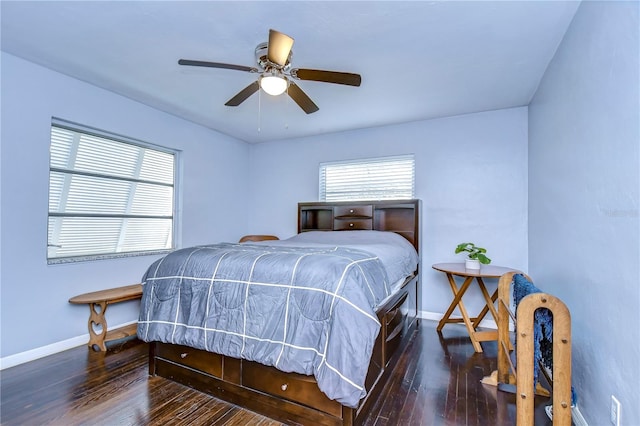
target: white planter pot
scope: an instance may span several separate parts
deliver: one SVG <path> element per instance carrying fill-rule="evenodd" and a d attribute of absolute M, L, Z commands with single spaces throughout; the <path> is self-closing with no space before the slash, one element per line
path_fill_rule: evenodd
<path fill-rule="evenodd" d="M 479 270 L 480 268 L 480 263 L 478 259 L 471 259 L 467 258 L 466 260 L 465 258 L 465 268 L 468 269 Z"/>

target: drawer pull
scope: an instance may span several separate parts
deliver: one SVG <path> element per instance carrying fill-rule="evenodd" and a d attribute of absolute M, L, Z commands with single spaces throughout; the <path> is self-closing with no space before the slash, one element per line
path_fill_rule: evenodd
<path fill-rule="evenodd" d="M 352 227 L 355 225 L 352 223 L 350 223 L 349 226 Z"/>
<path fill-rule="evenodd" d="M 349 212 L 351 213 L 354 213 L 354 210 L 352 209 L 351 208 Z"/>
<path fill-rule="evenodd" d="M 188 356 L 188 353 L 181 353 L 180 356 L 183 360 L 184 359 Z"/>
<path fill-rule="evenodd" d="M 288 387 L 288 384 L 286 383 L 281 385 L 281 389 L 282 391 L 286 391 Z"/>

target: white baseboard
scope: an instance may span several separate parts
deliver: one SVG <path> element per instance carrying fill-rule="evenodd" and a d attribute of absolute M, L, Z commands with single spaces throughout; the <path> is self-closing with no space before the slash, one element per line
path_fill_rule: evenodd
<path fill-rule="evenodd" d="M 89 338 L 89 333 L 86 334 L 30 350 L 1 358 L 0 359 L 0 370 L 8 368 L 51 355 L 76 347 L 88 344 Z M 114 329 L 130 325 L 138 322 L 135 320 L 110 327 L 108 329 Z"/>
<path fill-rule="evenodd" d="M 579 410 L 579 408 L 577 405 L 573 406 L 572 407 L 572 421 L 574 426 L 588 426 L 588 424 Z"/>

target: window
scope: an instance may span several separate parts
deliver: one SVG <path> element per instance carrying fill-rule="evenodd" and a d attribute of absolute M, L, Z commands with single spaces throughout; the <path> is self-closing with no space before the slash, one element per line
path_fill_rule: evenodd
<path fill-rule="evenodd" d="M 164 251 L 172 248 L 174 239 L 174 203 L 175 195 L 174 178 L 177 153 L 118 136 L 54 119 L 51 128 L 48 228 L 48 262 L 54 263 Z"/>
<path fill-rule="evenodd" d="M 414 199 L 414 178 L 415 162 L 413 155 L 398 156 L 324 163 L 320 164 L 319 190 L 321 201 L 343 201 L 397 199 Z"/>

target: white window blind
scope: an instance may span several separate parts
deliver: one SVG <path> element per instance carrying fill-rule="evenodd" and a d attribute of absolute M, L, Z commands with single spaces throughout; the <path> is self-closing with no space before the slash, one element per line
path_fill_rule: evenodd
<path fill-rule="evenodd" d="M 415 171 L 415 161 L 413 155 L 397 156 L 346 161 L 321 163 L 319 170 L 319 192 L 321 201 L 343 201 L 397 199 L 414 199 Z"/>
<path fill-rule="evenodd" d="M 48 258 L 50 263 L 65 261 L 162 251 L 173 248 L 174 200 L 175 196 L 174 183 L 176 153 L 161 150 L 119 137 L 111 137 L 105 132 L 91 131 L 53 119 L 51 130 L 48 232 Z"/>

